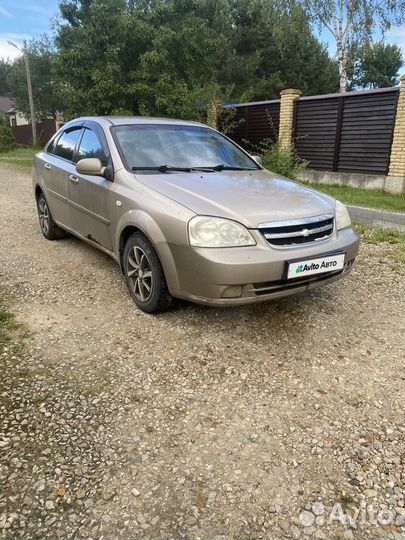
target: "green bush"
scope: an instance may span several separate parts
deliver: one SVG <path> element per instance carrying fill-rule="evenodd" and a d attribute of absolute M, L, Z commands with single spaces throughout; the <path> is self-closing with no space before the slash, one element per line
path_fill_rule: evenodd
<path fill-rule="evenodd" d="M 264 167 L 273 172 L 284 176 L 288 178 L 295 179 L 306 169 L 308 163 L 300 158 L 293 146 L 289 149 L 283 149 L 278 139 L 275 143 L 269 139 L 264 139 L 254 150 L 255 153 L 261 156 Z"/>
<path fill-rule="evenodd" d="M 16 142 L 13 135 L 7 119 L 0 115 L 0 152 L 6 152 L 12 150 L 16 148 Z"/>

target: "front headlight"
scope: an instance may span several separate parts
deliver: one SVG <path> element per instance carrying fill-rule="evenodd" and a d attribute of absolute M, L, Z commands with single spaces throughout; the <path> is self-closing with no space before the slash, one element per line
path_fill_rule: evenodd
<path fill-rule="evenodd" d="M 256 243 L 254 239 L 246 227 L 234 221 L 226 219 L 207 216 L 196 216 L 189 221 L 188 228 L 190 245 L 198 247 L 204 247 L 208 248 L 215 247 L 238 247 L 255 245 Z"/>
<path fill-rule="evenodd" d="M 339 201 L 336 201 L 336 224 L 337 230 L 340 230 L 350 226 L 351 225 L 351 221 L 348 210 L 347 210 L 346 206 Z"/>

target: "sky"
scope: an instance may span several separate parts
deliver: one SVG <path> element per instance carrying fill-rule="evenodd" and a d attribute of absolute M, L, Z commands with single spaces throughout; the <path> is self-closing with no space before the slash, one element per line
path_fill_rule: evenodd
<path fill-rule="evenodd" d="M 8 58 L 13 59 L 19 55 L 19 51 L 7 43 L 11 40 L 19 46 L 23 45 L 24 40 L 33 37 L 38 37 L 44 33 L 50 33 L 52 20 L 57 16 L 59 0 L 0 0 L 0 58 Z M 405 24 L 401 27 L 394 27 L 386 32 L 385 39 L 387 43 L 399 45 L 402 49 L 405 58 Z M 320 40 L 327 45 L 332 57 L 335 53 L 335 46 L 330 34 L 326 29 L 319 36 Z M 405 65 L 400 72 L 405 74 Z"/>
<path fill-rule="evenodd" d="M 24 39 L 29 39 L 32 37 L 39 37 L 42 33 L 50 33 L 51 19 L 58 14 L 58 0 L 0 0 L 0 58 L 8 58 L 13 59 L 19 55 L 19 51 L 15 49 L 7 43 L 10 39 L 19 46 L 23 45 Z"/>

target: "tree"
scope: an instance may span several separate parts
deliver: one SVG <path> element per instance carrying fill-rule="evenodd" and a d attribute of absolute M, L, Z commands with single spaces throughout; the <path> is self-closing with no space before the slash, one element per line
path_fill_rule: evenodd
<path fill-rule="evenodd" d="M 330 59 L 326 49 L 313 36 L 308 18 L 302 7 L 296 3 L 290 2 L 266 0 L 239 0 L 235 5 L 235 30 L 236 64 L 234 72 L 235 94 L 245 93 L 252 99 L 270 99 L 279 97 L 279 92 L 286 87 L 297 87 L 305 94 L 329 93 L 337 90 L 338 79 L 336 62 Z"/>
<path fill-rule="evenodd" d="M 125 0 L 64 0 L 60 3 L 61 21 L 57 24 L 55 42 L 58 52 L 56 59 L 57 72 L 64 83 L 60 91 L 64 104 L 64 113 L 67 118 L 80 115 L 100 115 L 112 113 L 114 109 L 123 110 L 132 109 L 129 94 L 129 85 L 130 75 L 139 56 L 139 52 L 147 36 L 143 35 L 141 27 L 134 29 L 136 34 L 130 35 L 127 4 Z"/>
<path fill-rule="evenodd" d="M 60 4 L 61 17 L 56 27 L 57 71 L 64 84 L 60 86 L 66 117 L 93 114 L 100 115 L 121 112 L 146 115 L 175 116 L 192 119 L 205 119 L 208 102 L 214 105 L 227 100 L 266 99 L 278 97 L 280 91 L 287 86 L 298 86 L 305 93 L 322 93 L 336 91 L 338 78 L 336 62 L 330 59 L 326 50 L 312 34 L 310 22 L 302 7 L 292 0 L 63 0 Z"/>
<path fill-rule="evenodd" d="M 232 85 L 231 66 L 231 59 L 235 53 L 232 48 L 232 16 L 228 0 L 163 0 L 154 2 L 155 9 L 146 13 L 138 7 L 131 15 L 132 20 L 143 18 L 144 25 L 148 28 L 150 38 L 131 76 L 132 82 L 131 88 L 140 112 L 151 115 L 157 114 L 199 119 L 205 117 L 207 102 L 224 98 L 231 90 Z"/>
<path fill-rule="evenodd" d="M 350 48 L 355 41 L 365 41 L 371 38 L 374 29 L 379 29 L 383 32 L 393 24 L 401 24 L 405 19 L 405 0 L 302 0 L 312 20 L 321 28 L 326 28 L 332 35 L 336 42 L 337 58 L 339 67 L 340 89 L 341 93 L 347 91 L 347 72 Z"/>
<path fill-rule="evenodd" d="M 389 87 L 398 84 L 398 72 L 403 64 L 403 59 L 401 49 L 395 45 L 390 45 L 378 40 L 378 42 L 367 42 L 362 48 L 359 44 L 355 44 L 351 50 L 349 56 L 348 76 L 349 82 L 349 89 L 366 88 L 376 88 Z"/>
<path fill-rule="evenodd" d="M 71 114 L 108 114 L 119 111 L 129 111 L 135 114 L 179 115 L 183 117 L 198 117 L 199 111 L 204 109 L 206 96 L 212 93 L 212 83 L 217 81 L 220 73 L 225 73 L 228 54 L 232 54 L 226 33 L 230 33 L 232 23 L 227 0 L 156 0 L 152 4 L 146 0 L 136 0 L 129 2 L 122 0 L 64 0 L 60 5 L 62 20 L 57 28 L 56 43 L 59 51 L 58 70 L 66 83 L 63 89 L 65 101 Z"/>
<path fill-rule="evenodd" d="M 29 59 L 35 109 L 35 114 L 38 121 L 48 117 L 56 117 L 57 112 L 62 110 L 62 103 L 59 94 L 60 81 L 55 66 L 55 62 L 56 52 L 53 47 L 50 40 L 47 36 L 43 36 L 39 39 L 30 40 L 26 45 L 27 52 Z M 15 103 L 16 109 L 29 120 L 30 116 L 30 110 L 25 66 L 23 57 L 21 56 L 14 61 L 9 71 L 7 78 L 8 87 Z"/>
<path fill-rule="evenodd" d="M 11 68 L 11 63 L 7 60 L 1 59 L 0 57 L 0 95 L 8 95 L 9 93 L 9 87 L 7 81 L 8 76 Z"/>
<path fill-rule="evenodd" d="M 13 135 L 9 124 L 9 120 L 0 112 L 0 152 L 6 152 L 15 148 L 16 148 L 16 142 Z"/>

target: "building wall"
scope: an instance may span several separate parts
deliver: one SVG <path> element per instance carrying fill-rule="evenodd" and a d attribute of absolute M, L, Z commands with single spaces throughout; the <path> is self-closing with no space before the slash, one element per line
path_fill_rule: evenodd
<path fill-rule="evenodd" d="M 19 126 L 28 125 L 29 123 L 24 116 L 18 113 L 16 113 L 18 114 L 10 115 L 10 126 Z"/>

